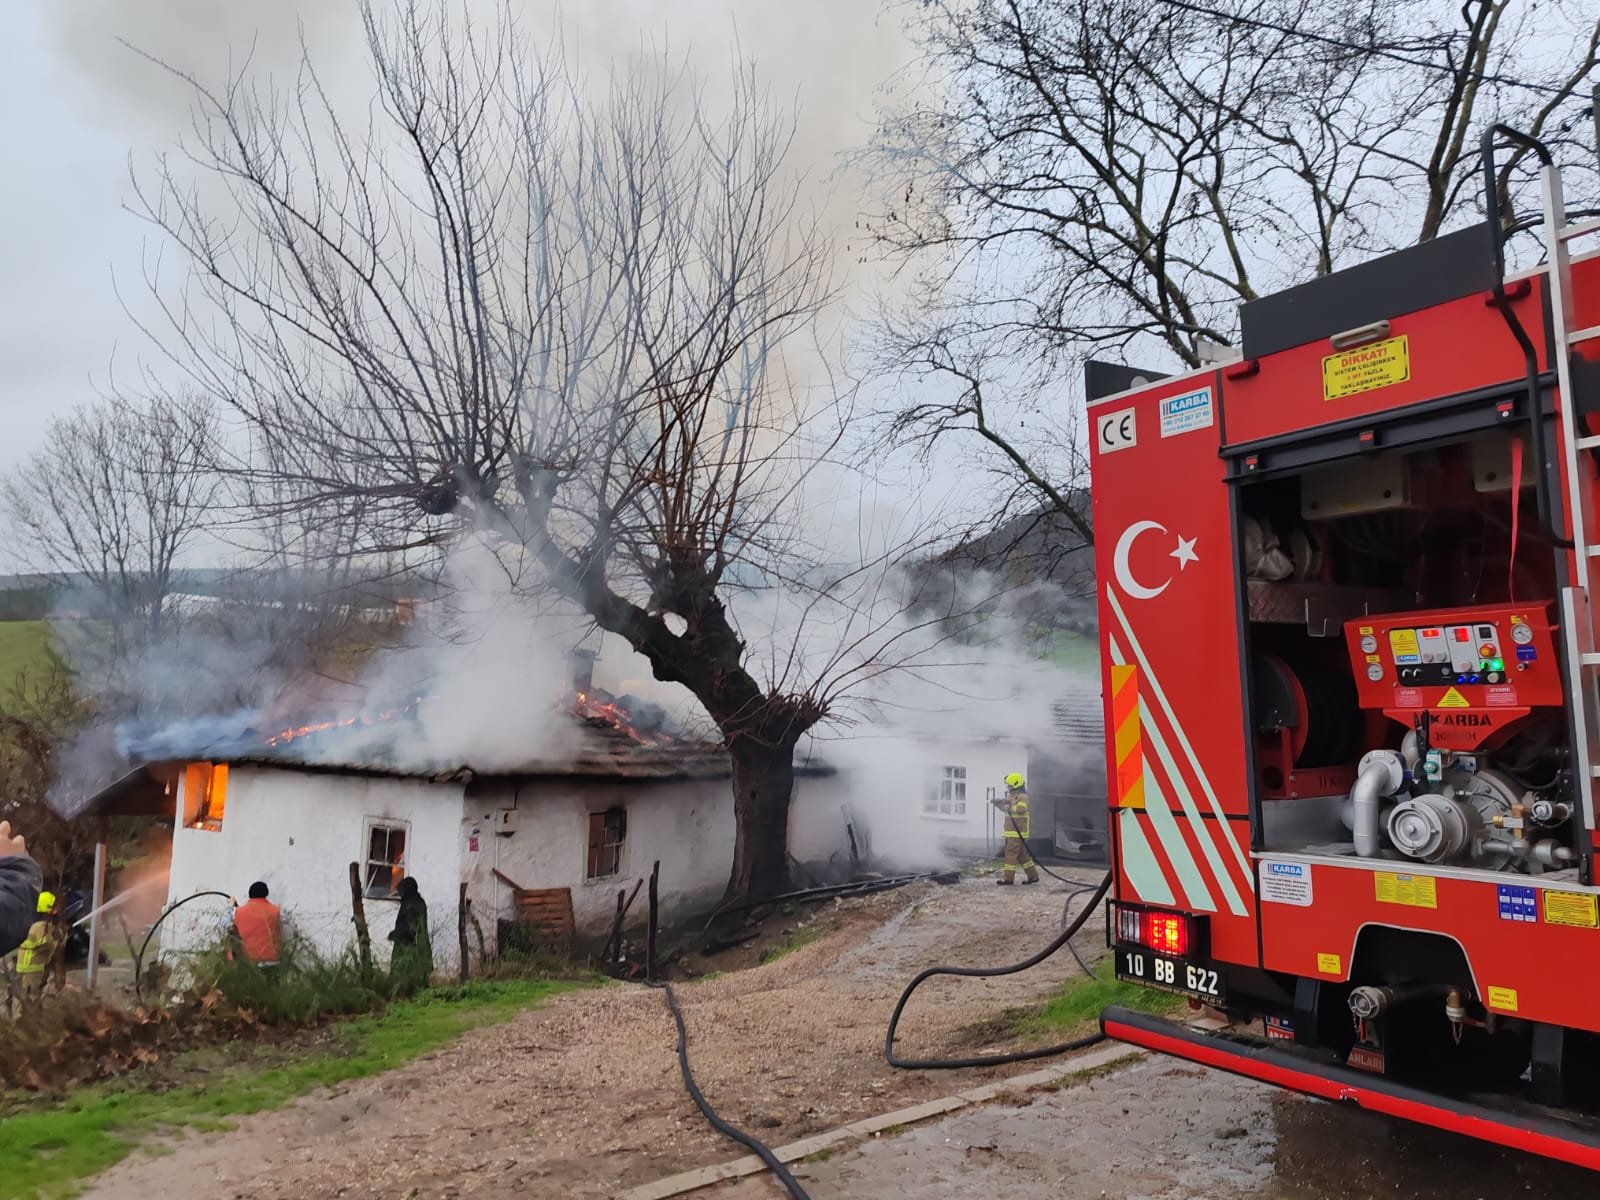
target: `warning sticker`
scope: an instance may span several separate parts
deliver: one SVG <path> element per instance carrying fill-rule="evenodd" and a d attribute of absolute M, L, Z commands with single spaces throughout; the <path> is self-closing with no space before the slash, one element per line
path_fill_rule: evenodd
<path fill-rule="evenodd" d="M 1546 890 L 1544 894 L 1544 921 L 1549 924 L 1592 929 L 1600 926 L 1600 913 L 1597 909 L 1597 898 L 1594 894 L 1565 892 Z"/>
<path fill-rule="evenodd" d="M 1410 378 L 1408 338 L 1405 334 L 1330 355 L 1322 360 L 1325 402 L 1404 382 Z"/>
<path fill-rule="evenodd" d="M 1435 707 L 1445 709 L 1470 708 L 1470 703 L 1452 686 L 1437 703 Z"/>
<path fill-rule="evenodd" d="M 1307 908 L 1312 902 L 1312 888 L 1311 869 L 1308 864 L 1265 860 L 1261 864 L 1260 885 L 1260 898 L 1262 902 L 1278 903 Z"/>
<path fill-rule="evenodd" d="M 1328 974 L 1337 975 L 1342 973 L 1340 956 L 1336 954 L 1321 953 L 1317 954 L 1317 964 L 1319 972 Z"/>
<path fill-rule="evenodd" d="M 1518 992 L 1514 989 L 1490 986 L 1487 990 L 1486 1003 L 1489 1008 L 1512 1012 L 1518 1011 Z"/>
<path fill-rule="evenodd" d="M 1423 707 L 1424 702 L 1422 693 L 1418 689 L 1402 688 L 1395 690 L 1394 703 L 1396 707 L 1405 708 L 1419 708 Z"/>
<path fill-rule="evenodd" d="M 1398 629 L 1389 631 L 1389 640 L 1392 654 L 1397 664 L 1415 664 L 1420 662 L 1417 634 L 1411 629 Z"/>
<path fill-rule="evenodd" d="M 1375 898 L 1377 902 L 1432 909 L 1437 909 L 1436 885 L 1433 877 L 1381 872 L 1374 874 L 1375 888 Z"/>
<path fill-rule="evenodd" d="M 1537 889 L 1529 887 L 1502 884 L 1497 886 L 1498 916 L 1502 920 L 1524 923 L 1537 923 L 1538 919 Z"/>
<path fill-rule="evenodd" d="M 1514 686 L 1495 686 L 1487 688 L 1486 697 L 1486 705 L 1500 707 L 1514 707 L 1518 705 L 1518 692 Z"/>

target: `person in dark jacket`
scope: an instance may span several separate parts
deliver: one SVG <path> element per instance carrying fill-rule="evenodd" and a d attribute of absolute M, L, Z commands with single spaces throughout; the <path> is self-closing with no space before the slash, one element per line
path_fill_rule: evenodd
<path fill-rule="evenodd" d="M 408 991 L 426 984 L 433 971 L 432 955 L 426 903 L 414 878 L 407 876 L 401 880 L 398 890 L 400 901 L 395 925 L 389 936 L 393 949 L 391 957 L 391 973 L 402 981 Z"/>
<path fill-rule="evenodd" d="M 43 882 L 41 869 L 36 861 L 27 854 L 25 839 L 20 835 L 13 835 L 8 821 L 0 821 L 0 955 L 9 954 L 25 941 L 37 917 L 38 902 Z"/>

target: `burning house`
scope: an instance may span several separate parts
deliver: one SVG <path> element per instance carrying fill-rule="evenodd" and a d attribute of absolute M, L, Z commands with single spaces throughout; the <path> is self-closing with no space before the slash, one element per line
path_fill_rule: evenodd
<path fill-rule="evenodd" d="M 422 761 L 407 747 L 417 736 L 416 702 L 273 727 L 256 713 L 221 722 L 188 722 L 124 738 L 125 748 L 151 780 L 164 781 L 174 819 L 168 903 L 209 889 L 241 898 L 251 881 L 263 879 L 295 928 L 323 954 L 338 954 L 354 941 L 349 863 L 357 862 L 373 950 L 385 954 L 402 877 L 414 877 L 429 905 L 436 962 L 444 969 L 457 960 L 456 914 L 461 884 L 488 939 L 515 917 L 519 889 L 569 889 L 576 936 L 597 941 L 609 932 L 619 888 L 631 888 L 659 859 L 662 906 L 667 917 L 714 904 L 725 888 L 734 845 L 734 823 L 728 756 L 720 746 L 669 732 L 646 704 L 642 720 L 605 693 L 578 693 L 552 712 L 542 750 L 515 762 Z M 794 807 L 795 841 L 815 846 L 844 839 L 829 769 L 803 763 Z M 163 928 L 163 951 L 194 951 L 216 939 L 220 921 L 212 917 L 173 921 Z M 814 816 L 820 828 L 802 828 Z"/>

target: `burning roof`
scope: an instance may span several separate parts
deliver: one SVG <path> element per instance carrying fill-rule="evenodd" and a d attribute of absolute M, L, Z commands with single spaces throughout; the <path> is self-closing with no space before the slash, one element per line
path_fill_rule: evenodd
<path fill-rule="evenodd" d="M 665 713 L 653 706 L 595 691 L 570 696 L 550 713 L 553 735 L 542 750 L 482 764 L 444 756 L 419 757 L 421 697 L 351 713 L 283 718 L 258 709 L 218 717 L 185 719 L 153 729 L 123 729 L 118 738 L 120 750 L 133 762 L 148 763 L 195 760 L 325 771 L 439 779 L 479 777 L 575 777 L 629 779 L 721 778 L 730 774 L 729 759 L 721 744 L 679 736 L 665 729 Z"/>

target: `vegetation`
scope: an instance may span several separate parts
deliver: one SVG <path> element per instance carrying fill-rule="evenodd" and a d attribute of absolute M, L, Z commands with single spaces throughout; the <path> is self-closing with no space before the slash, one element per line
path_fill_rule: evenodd
<path fill-rule="evenodd" d="M 212 979 L 217 990 L 232 1008 L 249 1013 L 266 1025 L 309 1025 L 326 1018 L 372 1012 L 386 1002 L 416 991 L 419 983 L 378 969 L 363 971 L 353 948 L 334 958 L 323 958 L 306 942 L 292 938 L 285 943 L 278 967 L 267 972 L 242 955 L 230 958 L 220 953 L 207 957 L 196 967 L 199 977 Z"/>
<path fill-rule="evenodd" d="M 1060 1035 L 1069 1036 L 1092 1025 L 1107 1006 L 1116 1005 L 1146 1012 L 1162 1014 L 1172 1012 L 1185 1003 L 1180 997 L 1153 989 L 1114 980 L 1077 976 L 1067 982 L 1043 1004 L 1032 1008 L 1013 1010 L 1006 1015 L 1013 1032 L 1040 1039 Z"/>
<path fill-rule="evenodd" d="M 12 693 L 22 686 L 27 680 L 55 673 L 63 668 L 51 648 L 49 622 L 41 620 L 0 621 L 0 711 L 10 703 Z"/>
<path fill-rule="evenodd" d="M 816 924 L 808 927 L 796 928 L 778 940 L 763 953 L 760 961 L 764 964 L 774 962 L 792 953 L 825 937 L 836 929 L 833 925 Z"/>
<path fill-rule="evenodd" d="M 52 1200 L 77 1193 L 80 1181 L 119 1162 L 143 1139 L 186 1129 L 209 1131 L 231 1128 L 227 1118 L 275 1108 L 313 1089 L 390 1070 L 444 1045 L 469 1028 L 502 1021 L 574 984 L 560 981 L 504 981 L 431 989 L 377 1013 L 337 1025 L 315 1044 L 279 1047 L 269 1053 L 279 1061 L 263 1068 L 261 1048 L 235 1043 L 226 1048 L 227 1063 L 219 1070 L 204 1061 L 206 1052 L 195 1051 L 176 1062 L 177 1086 L 153 1088 L 137 1077 L 78 1090 L 61 1099 L 33 1099 L 0 1111 L 0 1198 L 7 1200 Z"/>

